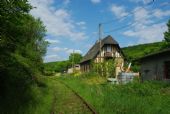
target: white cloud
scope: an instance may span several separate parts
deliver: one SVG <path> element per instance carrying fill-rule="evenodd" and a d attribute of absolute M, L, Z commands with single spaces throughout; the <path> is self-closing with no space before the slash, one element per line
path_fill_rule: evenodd
<path fill-rule="evenodd" d="M 170 11 L 168 10 L 154 9 L 147 9 L 140 7 L 136 7 L 134 10 L 134 14 L 132 18 L 133 18 L 134 23 L 132 27 L 131 25 L 131 30 L 126 30 L 128 31 L 123 32 L 123 35 L 130 37 L 133 37 L 138 39 L 138 42 L 136 43 L 147 43 L 159 41 L 163 40 L 164 35 L 163 34 L 167 29 L 166 22 L 159 22 L 160 18 L 162 18 L 170 15 Z"/>
<path fill-rule="evenodd" d="M 56 39 L 48 39 L 48 38 L 45 40 L 52 44 L 56 44 L 60 43 L 60 41 Z"/>
<path fill-rule="evenodd" d="M 153 0 L 130 0 L 128 1 L 137 3 L 142 2 L 144 4 L 149 4 L 153 2 Z"/>
<path fill-rule="evenodd" d="M 170 2 L 164 2 L 159 5 L 161 6 L 166 6 L 170 5 Z"/>
<path fill-rule="evenodd" d="M 80 25 L 85 25 L 87 23 L 83 21 L 79 21 L 81 22 L 78 22 L 75 24 Z"/>
<path fill-rule="evenodd" d="M 158 18 L 161 18 L 165 16 L 170 16 L 170 10 L 164 11 L 160 9 L 156 9 L 153 11 L 153 15 Z"/>
<path fill-rule="evenodd" d="M 70 0 L 64 0 L 64 4 L 66 5 L 70 3 Z"/>
<path fill-rule="evenodd" d="M 77 49 L 63 48 L 58 47 L 54 47 L 54 48 L 49 49 L 54 52 L 63 52 L 67 54 L 73 53 L 73 50 L 75 53 L 79 53 L 82 54 L 82 51 Z"/>
<path fill-rule="evenodd" d="M 117 4 L 112 4 L 110 10 L 114 15 L 118 18 L 128 15 L 128 14 L 125 9 L 125 7 L 116 5 Z"/>
<path fill-rule="evenodd" d="M 101 0 L 91 0 L 92 3 L 96 4 L 101 2 Z"/>
<path fill-rule="evenodd" d="M 81 40 L 86 38 L 86 34 L 83 32 L 79 31 L 75 24 L 73 23 L 75 23 L 71 16 L 70 12 L 68 10 L 60 8 L 61 9 L 56 9 L 53 5 L 55 1 L 53 0 L 30 0 L 30 2 L 33 6 L 37 7 L 32 10 L 31 9 L 31 14 L 36 17 L 41 19 L 46 27 L 47 31 L 47 33 L 57 37 L 66 37 L 71 39 L 72 40 Z M 68 3 L 69 0 L 65 1 L 66 2 Z"/>
<path fill-rule="evenodd" d="M 156 9 L 152 10 L 154 9 L 149 9 L 141 7 L 137 7 L 133 10 L 134 14 L 133 17 L 134 15 L 134 21 L 141 24 L 141 25 L 150 24 L 154 22 L 154 19 L 155 21 L 158 17 L 158 19 L 168 16 L 170 16 L 170 11 L 168 10 Z"/>
<path fill-rule="evenodd" d="M 148 4 L 153 2 L 153 0 L 143 0 L 143 2 L 144 4 Z"/>
<path fill-rule="evenodd" d="M 128 1 L 137 3 L 142 1 L 144 0 L 130 0 Z"/>
<path fill-rule="evenodd" d="M 134 30 L 136 29 L 132 30 L 129 30 L 124 32 L 123 34 L 126 36 L 138 38 L 138 42 L 136 43 L 149 43 L 163 40 L 163 34 L 166 30 L 167 28 L 165 23 L 161 23 L 159 24 L 154 24 L 151 26 L 149 26 L 144 29 L 140 28 L 142 29 Z"/>
<path fill-rule="evenodd" d="M 44 57 L 44 62 L 49 62 L 62 60 L 60 56 L 56 55 L 46 55 L 48 56 Z"/>
<path fill-rule="evenodd" d="M 140 7 L 136 7 L 133 12 L 134 12 L 134 21 L 135 21 L 142 24 L 147 24 L 153 22 L 149 19 L 151 18 L 151 14 L 149 14 L 148 10 L 147 10 L 144 8 Z"/>
<path fill-rule="evenodd" d="M 75 24 L 77 25 L 81 28 L 79 29 L 86 29 L 86 22 L 82 21 L 78 22 Z"/>
<path fill-rule="evenodd" d="M 82 51 L 80 50 L 68 49 L 66 49 L 66 53 L 69 54 L 74 53 L 72 52 L 77 53 L 83 54 L 82 53 Z"/>
<path fill-rule="evenodd" d="M 72 53 L 73 53 L 74 50 L 74 53 L 78 53 L 82 54 L 82 51 L 78 49 L 67 48 L 63 47 L 64 48 L 58 47 L 51 47 L 50 49 L 49 47 L 48 55 L 44 57 L 44 62 L 58 61 L 65 60 L 66 60 L 68 56 Z"/>
<path fill-rule="evenodd" d="M 64 51 L 64 48 L 56 47 L 49 49 L 54 52 L 60 52 Z"/>

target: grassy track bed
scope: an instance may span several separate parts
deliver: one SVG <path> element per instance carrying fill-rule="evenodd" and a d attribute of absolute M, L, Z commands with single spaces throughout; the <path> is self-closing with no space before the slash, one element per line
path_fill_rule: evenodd
<path fill-rule="evenodd" d="M 54 114 L 92 114 L 91 110 L 89 110 L 89 109 L 79 97 L 71 90 L 64 84 L 58 81 L 58 79 L 54 77 L 51 81 L 53 84 L 53 86 L 55 90 L 54 89 L 54 93 L 55 99 L 54 97 L 55 102 L 52 107 L 53 107 L 52 112 Z"/>

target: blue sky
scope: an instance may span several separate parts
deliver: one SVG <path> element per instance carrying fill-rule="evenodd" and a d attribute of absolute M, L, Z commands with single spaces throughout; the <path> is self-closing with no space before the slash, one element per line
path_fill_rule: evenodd
<path fill-rule="evenodd" d="M 44 58 L 44 62 L 67 60 L 69 55 L 73 50 L 84 55 L 88 50 L 96 41 L 98 38 L 98 27 L 99 23 L 102 23 L 102 36 L 104 37 L 110 35 L 118 41 L 120 46 L 124 47 L 138 44 L 155 42 L 163 40 L 163 34 L 167 29 L 166 23 L 170 17 L 170 1 L 168 0 L 151 0 L 28 0 L 32 5 L 36 7 L 30 12 L 33 16 L 42 20 L 47 30 L 47 34 L 45 38 L 50 44 L 47 50 L 47 54 Z"/>

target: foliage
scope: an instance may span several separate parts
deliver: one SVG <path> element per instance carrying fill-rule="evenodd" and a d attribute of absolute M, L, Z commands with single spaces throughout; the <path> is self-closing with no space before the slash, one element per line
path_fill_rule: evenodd
<path fill-rule="evenodd" d="M 66 72 L 68 68 L 71 67 L 71 63 L 68 61 L 57 61 L 59 62 L 54 62 L 44 63 L 44 70 L 47 74 L 47 72 L 52 73 L 61 72 L 62 74 L 65 70 Z"/>
<path fill-rule="evenodd" d="M 82 55 L 79 53 L 71 53 L 69 57 L 69 62 L 74 64 L 78 64 L 81 60 L 82 59 Z"/>
<path fill-rule="evenodd" d="M 107 77 L 115 77 L 115 64 L 116 64 L 114 60 L 110 59 L 112 60 L 108 60 L 104 62 L 104 67 L 103 65 L 104 70 L 102 71 L 104 71 L 104 75 Z"/>
<path fill-rule="evenodd" d="M 169 30 L 164 33 L 164 37 L 165 41 L 170 42 L 170 19 L 167 24 L 168 29 Z"/>
<path fill-rule="evenodd" d="M 112 59 L 108 60 L 103 61 L 105 62 L 99 63 L 93 63 L 92 61 L 91 65 L 92 63 L 92 69 L 93 67 L 92 71 L 97 73 L 101 75 L 101 76 L 108 77 L 115 77 L 115 61 Z"/>
<path fill-rule="evenodd" d="M 35 97 L 33 90 L 36 85 L 38 81 L 38 76 L 43 70 L 43 62 L 42 57 L 45 54 L 48 43 L 44 39 L 45 34 L 46 30 L 42 22 L 38 19 L 36 19 L 29 14 L 32 7 L 27 0 L 1 0 L 0 3 L 0 60 L 0 89 L 2 94 L 0 94 L 0 112 L 2 113 L 7 111 L 9 113 L 16 113 L 18 114 L 17 110 L 22 107 L 25 111 L 30 102 L 32 102 Z"/>

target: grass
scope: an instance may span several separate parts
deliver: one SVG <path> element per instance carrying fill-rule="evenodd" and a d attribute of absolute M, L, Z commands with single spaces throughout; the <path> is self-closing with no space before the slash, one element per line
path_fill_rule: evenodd
<path fill-rule="evenodd" d="M 67 111 L 70 106 L 70 112 L 73 110 L 78 110 L 75 107 L 79 106 L 79 102 L 75 96 L 68 91 L 63 85 L 57 85 L 58 81 L 62 81 L 68 85 L 87 101 L 99 114 L 157 114 L 170 114 L 170 84 L 162 82 L 155 81 L 140 83 L 136 82 L 123 85 L 112 85 L 107 83 L 105 77 L 94 76 L 97 74 L 85 74 L 87 75 L 74 77 L 70 76 L 63 76 L 59 77 L 55 76 L 51 77 L 41 77 L 40 81 L 38 85 L 34 85 L 31 87 L 31 91 L 28 91 L 33 95 L 33 99 L 28 100 L 26 96 L 22 98 L 22 102 L 19 102 L 17 99 L 6 101 L 8 105 L 2 110 L 3 106 L 2 102 L 6 102 L 1 99 L 0 106 L 0 114 L 50 114 L 53 107 L 52 106 L 54 99 L 55 95 L 57 104 L 54 103 L 54 108 L 56 113 L 63 112 L 63 110 Z M 11 94 L 13 95 L 17 95 L 17 90 L 16 93 Z M 26 94 L 18 93 L 22 95 Z M 11 98 L 15 98 L 14 96 Z M 59 94 L 64 93 L 66 94 Z M 30 93 L 27 94 L 30 95 Z"/>
<path fill-rule="evenodd" d="M 52 85 L 47 77 L 41 77 L 40 81 L 37 86 L 37 84 L 32 84 L 28 90 L 26 91 L 20 91 L 18 90 L 23 87 L 18 87 L 18 89 L 15 88 L 17 87 L 11 88 L 5 88 L 8 89 L 8 95 L 4 97 L 0 96 L 2 97 L 0 103 L 0 114 L 50 114 L 51 106 L 53 98 L 53 85 Z M 16 90 L 18 91 L 15 91 Z"/>
<path fill-rule="evenodd" d="M 11 87 L 9 92 L 8 90 L 9 95 L 7 97 L 3 99 L 2 97 L 0 100 L 0 114 L 49 114 L 53 113 L 58 114 L 71 114 L 69 113 L 76 114 L 86 114 L 91 113 L 89 109 L 83 103 L 80 98 L 75 95 L 72 91 L 63 84 L 59 82 L 59 80 L 57 76 L 41 76 L 43 77 L 39 77 L 37 84 L 32 84 L 32 85 L 28 91 L 25 91 L 22 93 L 18 91 L 13 91 Z M 10 95 L 12 95 L 14 96 L 10 96 Z"/>
<path fill-rule="evenodd" d="M 144 114 L 166 114 L 170 113 L 170 84 L 169 84 L 162 82 L 153 82 L 135 83 L 131 83 L 124 85 L 113 85 L 106 83 L 106 82 L 105 78 L 94 76 L 86 76 L 78 77 L 64 76 L 59 79 L 68 85 L 77 92 L 89 103 L 101 114 L 115 114 L 119 113 L 126 114 L 135 114 L 139 113 Z"/>
<path fill-rule="evenodd" d="M 89 110 L 79 97 L 75 95 L 75 93 L 69 88 L 64 84 L 57 80 L 59 79 L 54 76 L 55 77 L 51 78 L 51 82 L 52 82 L 54 87 L 56 88 L 54 93 L 55 95 L 55 97 L 53 105 L 53 112 L 56 114 L 91 114 L 90 110 Z"/>
<path fill-rule="evenodd" d="M 28 109 L 29 110 L 24 113 L 26 114 L 50 114 L 52 106 L 53 98 L 54 100 L 54 94 L 53 96 L 54 90 L 53 85 L 48 77 L 41 77 L 41 81 L 43 81 L 35 88 L 34 86 L 35 92 L 35 97 L 37 100 L 36 99 L 36 104 L 33 102 Z M 46 84 L 45 85 L 45 86 L 42 85 Z"/>

